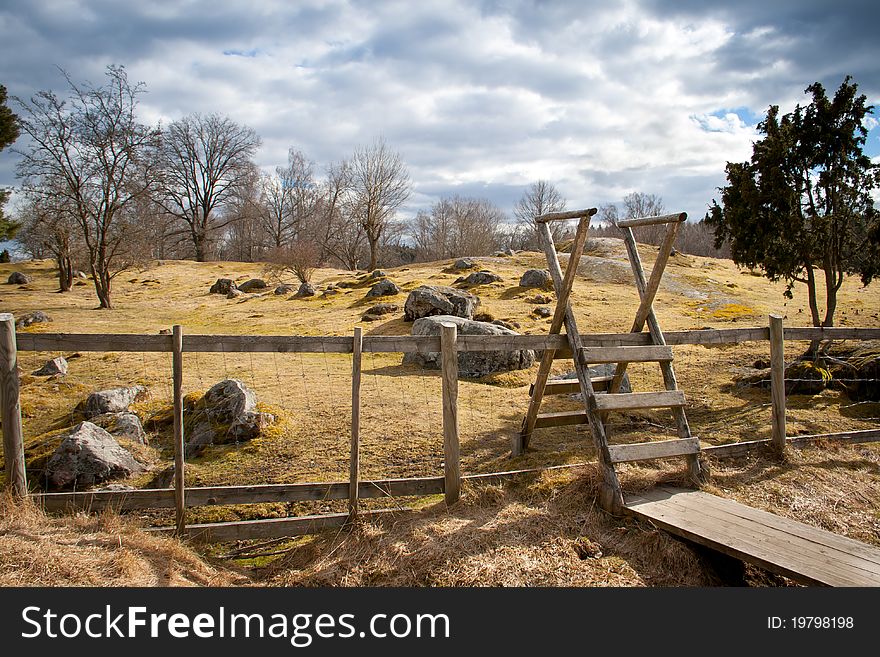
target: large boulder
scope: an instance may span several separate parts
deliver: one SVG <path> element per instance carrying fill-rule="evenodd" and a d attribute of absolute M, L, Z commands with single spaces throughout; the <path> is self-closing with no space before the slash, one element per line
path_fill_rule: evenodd
<path fill-rule="evenodd" d="M 80 423 L 64 436 L 59 446 L 47 462 L 45 473 L 48 487 L 54 490 L 89 487 L 107 480 L 121 478 L 144 471 L 144 467 L 105 430 L 89 421 Z"/>
<path fill-rule="evenodd" d="M 35 376 L 43 376 L 66 375 L 68 371 L 68 362 L 63 356 L 59 356 L 46 362 L 43 366 L 32 373 Z"/>
<path fill-rule="evenodd" d="M 258 412 L 256 408 L 257 401 L 255 393 L 242 382 L 235 379 L 227 379 L 212 386 L 203 397 L 187 409 L 186 433 L 187 437 L 186 456 L 194 456 L 200 453 L 206 445 L 239 442 L 252 439 L 258 436 L 262 430 L 274 422 L 276 418 L 272 414 Z"/>
<path fill-rule="evenodd" d="M 535 353 L 531 350 L 511 350 L 507 351 L 458 352 L 458 364 L 460 377 L 477 378 L 492 373 L 529 368 L 535 363 Z M 414 322 L 411 331 L 412 335 L 425 336 L 440 336 L 442 323 L 454 323 L 460 335 L 501 335 L 510 336 L 519 334 L 514 331 L 495 324 L 471 320 L 449 315 L 423 317 Z M 437 370 L 440 366 L 440 355 L 437 351 L 426 353 L 406 353 L 403 360 L 404 364 L 413 364 Z"/>
<path fill-rule="evenodd" d="M 309 282 L 303 282 L 299 287 L 296 296 L 301 297 L 311 297 L 316 295 L 316 290 L 314 286 Z"/>
<path fill-rule="evenodd" d="M 374 284 L 367 293 L 365 297 L 372 298 L 382 296 L 390 296 L 398 294 L 400 290 L 398 286 L 390 280 L 385 279 Z"/>
<path fill-rule="evenodd" d="M 231 291 L 238 288 L 233 280 L 228 278 L 220 278 L 209 288 L 209 293 L 216 294 L 222 294 L 228 296 Z"/>
<path fill-rule="evenodd" d="M 426 286 L 422 285 L 409 293 L 404 306 L 404 320 L 411 321 L 430 316 L 443 315 L 450 315 L 467 319 L 473 318 L 474 313 L 480 302 L 478 297 L 469 292 L 445 286 Z"/>
<path fill-rule="evenodd" d="M 83 406 L 83 414 L 89 419 L 102 414 L 128 412 L 130 404 L 137 400 L 143 399 L 146 394 L 146 388 L 140 384 L 134 386 L 117 388 L 94 392 L 88 396 Z"/>
<path fill-rule="evenodd" d="M 146 444 L 146 434 L 143 426 L 139 418 L 136 414 L 129 412 L 119 412 L 117 413 L 107 413 L 93 417 L 90 421 L 94 424 L 106 430 L 115 437 L 124 437 L 141 444 Z"/>
<path fill-rule="evenodd" d="M 519 287 L 530 288 L 538 288 L 547 289 L 552 286 L 552 280 L 548 270 L 534 269 L 530 269 L 525 271 L 519 282 Z"/>
<path fill-rule="evenodd" d="M 34 311 L 19 318 L 16 322 L 16 328 L 19 329 L 25 328 L 38 323 L 44 323 L 53 321 L 49 315 L 42 311 Z"/>
<path fill-rule="evenodd" d="M 21 272 L 14 271 L 16 272 L 12 272 L 8 278 L 8 284 L 14 284 L 21 285 L 30 283 L 31 281 L 30 277 Z"/>
<path fill-rule="evenodd" d="M 256 290 L 266 290 L 269 286 L 265 280 L 257 278 L 253 278 L 245 282 L 238 286 L 241 291 L 247 293 Z"/>

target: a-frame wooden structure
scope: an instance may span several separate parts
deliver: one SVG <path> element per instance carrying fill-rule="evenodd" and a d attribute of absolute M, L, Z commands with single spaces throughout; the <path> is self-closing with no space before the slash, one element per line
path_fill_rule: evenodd
<path fill-rule="evenodd" d="M 598 210 L 592 209 L 548 214 L 535 218 L 557 297 L 556 310 L 551 321 L 550 334 L 558 334 L 564 325 L 575 368 L 578 382 L 547 382 L 555 355 L 553 350 L 544 350 L 536 380 L 531 389 L 531 400 L 514 453 L 519 453 L 526 448 L 535 428 L 588 423 L 603 477 L 600 503 L 604 509 L 617 513 L 623 508 L 624 501 L 614 467 L 616 463 L 679 456 L 686 456 L 690 476 L 695 481 L 700 481 L 699 440 L 691 435 L 684 409 L 684 395 L 677 387 L 671 348 L 667 346 L 653 310 L 653 303 L 680 224 L 687 218 L 685 213 L 620 221 L 617 225 L 622 231 L 641 301 L 631 331 L 640 333 L 647 324 L 652 344 L 644 346 L 584 347 L 571 309 L 570 296 L 577 269 L 587 238 L 590 219 Z M 631 444 L 611 444 L 606 420 L 610 412 L 663 407 L 672 409 L 678 434 L 678 439 Z M 629 362 L 659 362 L 666 390 L 655 392 L 618 392 Z M 666 224 L 666 232 L 650 277 L 646 280 L 632 230 L 634 226 Z M 563 275 L 548 222 L 579 219 L 566 270 Z M 580 391 L 585 411 L 539 414 L 544 394 L 562 394 Z M 615 374 L 609 377 L 590 377 L 589 365 L 616 362 Z"/>

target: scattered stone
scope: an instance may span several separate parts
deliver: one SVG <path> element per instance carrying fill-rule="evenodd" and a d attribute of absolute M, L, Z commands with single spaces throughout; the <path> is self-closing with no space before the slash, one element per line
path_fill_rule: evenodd
<path fill-rule="evenodd" d="M 226 294 L 227 299 L 231 299 L 239 297 L 245 295 L 242 291 L 236 287 L 229 290 L 230 291 Z"/>
<path fill-rule="evenodd" d="M 52 322 L 53 320 L 44 311 L 34 311 L 23 316 L 16 321 L 16 328 L 20 329 L 28 327 L 34 324 L 41 323 Z"/>
<path fill-rule="evenodd" d="M 309 282 L 302 282 L 297 291 L 296 296 L 301 297 L 311 297 L 316 295 L 316 290 L 314 286 Z"/>
<path fill-rule="evenodd" d="M 482 312 L 480 313 L 476 313 L 473 318 L 475 321 L 486 322 L 491 323 L 495 319 L 494 316 L 487 312 Z"/>
<path fill-rule="evenodd" d="M 468 319 L 473 318 L 474 313 L 480 302 L 477 296 L 469 292 L 445 286 L 427 286 L 423 285 L 410 292 L 404 306 L 404 321 L 413 321 L 424 317 L 436 315 L 451 315 Z"/>
<path fill-rule="evenodd" d="M 503 327 L 507 329 L 512 330 L 520 328 L 520 323 L 513 321 L 507 321 L 498 319 L 494 319 L 496 320 L 491 321 L 492 324 Z"/>
<path fill-rule="evenodd" d="M 509 350 L 511 351 L 458 352 L 458 363 L 460 377 L 477 378 L 496 372 L 524 369 L 533 366 L 536 354 L 531 350 Z M 421 318 L 415 321 L 411 331 L 412 335 L 429 336 L 440 335 L 442 323 L 455 323 L 460 335 L 518 335 L 516 332 L 496 324 L 476 321 L 449 315 L 440 315 Z M 427 353 L 408 353 L 404 355 L 403 364 L 413 364 L 432 369 L 439 369 L 440 354 L 436 352 Z"/>
<path fill-rule="evenodd" d="M 43 376 L 66 375 L 68 371 L 68 362 L 63 356 L 59 356 L 48 361 L 40 368 L 31 373 L 35 376 Z"/>
<path fill-rule="evenodd" d="M 549 271 L 540 269 L 529 269 L 524 272 L 519 282 L 519 287 L 530 288 L 540 288 L 544 289 L 549 288 L 552 284 L 552 280 Z"/>
<path fill-rule="evenodd" d="M 508 254 L 504 251 L 497 251 L 492 254 L 493 257 L 506 257 Z"/>
<path fill-rule="evenodd" d="M 188 440 L 186 446 L 186 456 L 196 456 L 206 445 L 223 444 L 254 439 L 264 429 L 277 420 L 272 414 L 257 412 L 256 407 L 257 402 L 255 393 L 242 382 L 235 379 L 227 379 L 212 386 L 199 401 L 190 404 L 186 414 Z"/>
<path fill-rule="evenodd" d="M 376 279 L 383 278 L 387 277 L 387 273 L 380 269 L 376 269 L 370 273 L 368 279 L 374 280 Z"/>
<path fill-rule="evenodd" d="M 342 281 L 337 283 L 337 287 L 340 288 L 351 288 L 356 287 L 357 283 L 353 281 Z"/>
<path fill-rule="evenodd" d="M 143 426 L 139 418 L 136 414 L 129 412 L 121 412 L 117 413 L 107 413 L 93 417 L 90 422 L 104 429 L 114 436 L 127 438 L 141 444 L 146 444 L 146 434 Z"/>
<path fill-rule="evenodd" d="M 550 317 L 553 315 L 553 311 L 549 307 L 545 306 L 538 306 L 533 309 L 534 314 L 540 317 Z"/>
<path fill-rule="evenodd" d="M 12 272 L 8 278 L 8 283 L 10 284 L 21 285 L 30 283 L 32 279 L 23 273 L 15 271 L 17 272 Z"/>
<path fill-rule="evenodd" d="M 341 293 L 340 289 L 334 288 L 327 288 L 329 289 L 325 289 L 322 293 L 322 297 L 328 297 L 336 295 Z"/>
<path fill-rule="evenodd" d="M 369 322 L 380 321 L 383 317 L 369 313 L 365 313 L 360 319 L 365 322 Z"/>
<path fill-rule="evenodd" d="M 367 293 L 365 297 L 369 298 L 383 296 L 390 296 L 400 293 L 400 289 L 396 284 L 389 280 L 385 279 L 373 285 Z"/>
<path fill-rule="evenodd" d="M 256 290 L 263 290 L 268 288 L 270 286 L 263 279 L 253 278 L 237 286 L 241 291 L 247 293 Z"/>
<path fill-rule="evenodd" d="M 379 303 L 369 308 L 366 313 L 374 315 L 384 315 L 394 313 L 399 311 L 399 307 L 397 304 L 389 303 Z"/>
<path fill-rule="evenodd" d="M 283 284 L 278 286 L 274 289 L 274 295 L 284 295 L 289 294 L 294 290 L 293 286 L 287 284 Z"/>
<path fill-rule="evenodd" d="M 84 272 L 79 270 L 75 270 L 73 274 L 74 278 L 83 279 L 87 279 L 88 275 Z"/>
<path fill-rule="evenodd" d="M 466 258 L 460 258 L 453 263 L 452 268 L 456 270 L 465 270 L 474 268 L 476 265 L 473 260 Z"/>
<path fill-rule="evenodd" d="M 553 302 L 553 297 L 547 295 L 539 294 L 526 300 L 527 302 L 540 305 L 549 304 Z"/>
<path fill-rule="evenodd" d="M 134 386 L 117 388 L 94 392 L 88 396 L 83 406 L 83 412 L 86 418 L 90 418 L 107 413 L 114 413 L 127 412 L 131 403 L 143 399 L 146 395 L 146 388 L 140 384 Z"/>
<path fill-rule="evenodd" d="M 481 270 L 470 274 L 466 277 L 460 280 L 460 282 L 466 285 L 484 285 L 502 281 L 502 278 L 498 275 L 485 270 Z"/>
<path fill-rule="evenodd" d="M 229 295 L 232 290 L 238 289 L 234 281 L 228 278 L 220 278 L 210 287 L 209 293 L 218 294 Z"/>
<path fill-rule="evenodd" d="M 72 488 L 81 489 L 109 480 L 126 477 L 132 474 L 143 472 L 145 468 L 104 429 L 90 422 L 86 421 L 80 423 L 64 436 L 59 446 L 47 462 L 45 473 L 49 488 L 56 490 Z"/>
<path fill-rule="evenodd" d="M 328 284 L 327 284 L 325 288 L 325 291 L 330 291 L 335 290 L 337 289 L 337 285 L 332 283 Z"/>

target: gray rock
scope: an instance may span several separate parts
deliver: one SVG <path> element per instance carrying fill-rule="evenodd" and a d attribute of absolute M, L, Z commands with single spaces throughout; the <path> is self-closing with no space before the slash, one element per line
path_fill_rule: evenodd
<path fill-rule="evenodd" d="M 507 329 L 513 330 L 521 327 L 518 322 L 509 322 L 504 320 L 496 319 L 491 321 L 492 324 L 503 327 Z"/>
<path fill-rule="evenodd" d="M 549 307 L 545 306 L 538 306 L 533 309 L 534 314 L 540 317 L 550 317 L 553 315 L 553 311 Z"/>
<path fill-rule="evenodd" d="M 231 299 L 239 297 L 245 295 L 242 291 L 236 287 L 229 290 L 229 291 L 226 295 L 227 299 Z"/>
<path fill-rule="evenodd" d="M 73 276 L 74 274 L 74 278 L 81 279 L 87 279 L 88 275 L 84 272 L 79 270 L 75 270 Z"/>
<path fill-rule="evenodd" d="M 548 304 L 553 302 L 553 297 L 546 295 L 542 294 L 538 294 L 531 298 L 526 300 L 527 302 L 541 305 Z"/>
<path fill-rule="evenodd" d="M 31 278 L 21 272 L 11 272 L 7 282 L 10 284 L 17 284 L 15 285 L 27 284 L 31 282 Z"/>
<path fill-rule="evenodd" d="M 46 362 L 42 367 L 34 371 L 32 375 L 39 376 L 66 375 L 68 371 L 68 362 L 62 355 Z"/>
<path fill-rule="evenodd" d="M 530 288 L 540 288 L 544 289 L 548 288 L 553 284 L 548 270 L 534 269 L 530 269 L 525 271 L 519 282 L 519 287 Z"/>
<path fill-rule="evenodd" d="M 361 318 L 361 321 L 368 322 L 380 321 L 382 318 L 382 316 L 369 313 L 365 313 Z"/>
<path fill-rule="evenodd" d="M 220 278 L 209 288 L 209 293 L 228 295 L 233 290 L 238 289 L 234 281 L 228 278 Z"/>
<path fill-rule="evenodd" d="M 510 350 L 512 351 L 459 352 L 458 357 L 459 374 L 464 377 L 475 378 L 496 372 L 524 369 L 532 366 L 535 361 L 535 353 L 531 350 Z M 421 318 L 415 321 L 411 331 L 412 335 L 427 336 L 440 335 L 442 323 L 455 323 L 460 335 L 519 335 L 516 332 L 495 324 L 475 321 L 448 315 L 441 315 Z M 440 354 L 436 352 L 427 353 L 408 353 L 404 355 L 403 363 L 434 369 L 439 369 Z"/>
<path fill-rule="evenodd" d="M 466 258 L 457 259 L 453 264 L 451 268 L 458 270 L 465 270 L 474 268 L 476 265 L 473 260 Z"/>
<path fill-rule="evenodd" d="M 387 277 L 387 273 L 382 270 L 379 269 L 372 271 L 369 276 L 369 279 L 377 279 Z"/>
<path fill-rule="evenodd" d="M 400 293 L 400 289 L 396 284 L 389 280 L 385 279 L 373 285 L 367 293 L 365 297 L 370 298 L 382 296 L 390 296 Z"/>
<path fill-rule="evenodd" d="M 283 295 L 290 294 L 294 288 L 290 285 L 285 284 L 277 286 L 274 290 L 274 295 Z"/>
<path fill-rule="evenodd" d="M 124 437 L 142 444 L 146 444 L 146 434 L 142 424 L 139 418 L 136 414 L 129 412 L 121 412 L 117 413 L 107 413 L 93 417 L 90 421 L 94 424 L 106 430 L 112 435 L 116 437 Z"/>
<path fill-rule="evenodd" d="M 480 302 L 478 297 L 469 292 L 445 286 L 421 286 L 409 293 L 404 306 L 404 319 L 409 322 L 425 317 L 437 315 L 451 315 L 467 319 L 471 319 Z"/>
<path fill-rule="evenodd" d="M 314 286 L 309 282 L 303 282 L 298 289 L 297 296 L 302 297 L 308 297 L 315 296 L 316 290 Z"/>
<path fill-rule="evenodd" d="M 123 478 L 135 473 L 143 472 L 145 468 L 106 431 L 90 422 L 81 422 L 64 436 L 59 446 L 47 462 L 45 473 L 49 489 L 85 488 L 112 479 Z"/>
<path fill-rule="evenodd" d="M 241 381 L 234 379 L 227 379 L 212 386 L 205 394 L 188 412 L 186 456 L 196 456 L 206 445 L 227 443 L 249 440 L 259 435 L 260 431 L 276 420 L 271 414 L 257 412 L 256 407 L 256 394 Z"/>
<path fill-rule="evenodd" d="M 399 311 L 399 307 L 397 304 L 387 303 L 379 303 L 369 308 L 366 313 L 374 315 L 382 315 L 394 313 Z"/>
<path fill-rule="evenodd" d="M 247 293 L 256 290 L 263 290 L 269 287 L 267 283 L 262 279 L 256 278 L 252 278 L 238 286 L 241 291 Z"/>
<path fill-rule="evenodd" d="M 504 251 L 495 251 L 497 252 L 493 252 L 492 256 L 495 257 L 506 257 L 508 254 Z"/>
<path fill-rule="evenodd" d="M 462 283 L 466 285 L 484 285 L 502 281 L 502 279 L 499 275 L 483 270 L 482 271 L 474 272 L 461 280 Z"/>
<path fill-rule="evenodd" d="M 53 320 L 44 311 L 34 311 L 23 316 L 16 321 L 16 328 L 20 329 L 28 327 L 34 324 L 41 323 L 52 322 Z"/>
<path fill-rule="evenodd" d="M 137 400 L 145 398 L 146 388 L 141 385 L 127 387 L 123 387 L 94 392 L 89 395 L 84 404 L 83 411 L 86 418 L 90 418 L 107 413 L 113 413 L 128 412 L 130 404 Z"/>

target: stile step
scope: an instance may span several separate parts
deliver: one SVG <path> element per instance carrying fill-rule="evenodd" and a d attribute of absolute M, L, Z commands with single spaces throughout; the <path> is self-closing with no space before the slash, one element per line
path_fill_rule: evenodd
<path fill-rule="evenodd" d="M 601 363 L 673 361 L 672 348 L 666 345 L 651 345 L 649 346 L 587 347 L 581 349 L 585 362 L 596 364 Z"/>
<path fill-rule="evenodd" d="M 545 387 L 544 395 L 580 394 L 580 387 L 577 379 L 564 379 L 562 380 L 554 380 L 548 381 Z M 613 377 L 609 376 L 599 376 L 590 379 L 595 393 L 607 391 L 609 385 Z M 529 393 L 530 397 L 534 391 L 534 384 L 531 384 Z"/>
<path fill-rule="evenodd" d="M 593 397 L 596 411 L 628 410 L 658 408 L 681 407 L 685 405 L 684 393 L 679 390 L 670 390 L 672 391 L 610 394 Z"/>
<path fill-rule="evenodd" d="M 697 454 L 700 450 L 698 437 L 691 438 L 631 444 L 613 445 L 608 447 L 612 463 L 618 463 Z"/>
<path fill-rule="evenodd" d="M 535 427 L 540 428 L 587 424 L 588 422 L 587 413 L 584 411 L 564 411 L 560 412 L 553 412 L 538 414 L 536 420 Z"/>

